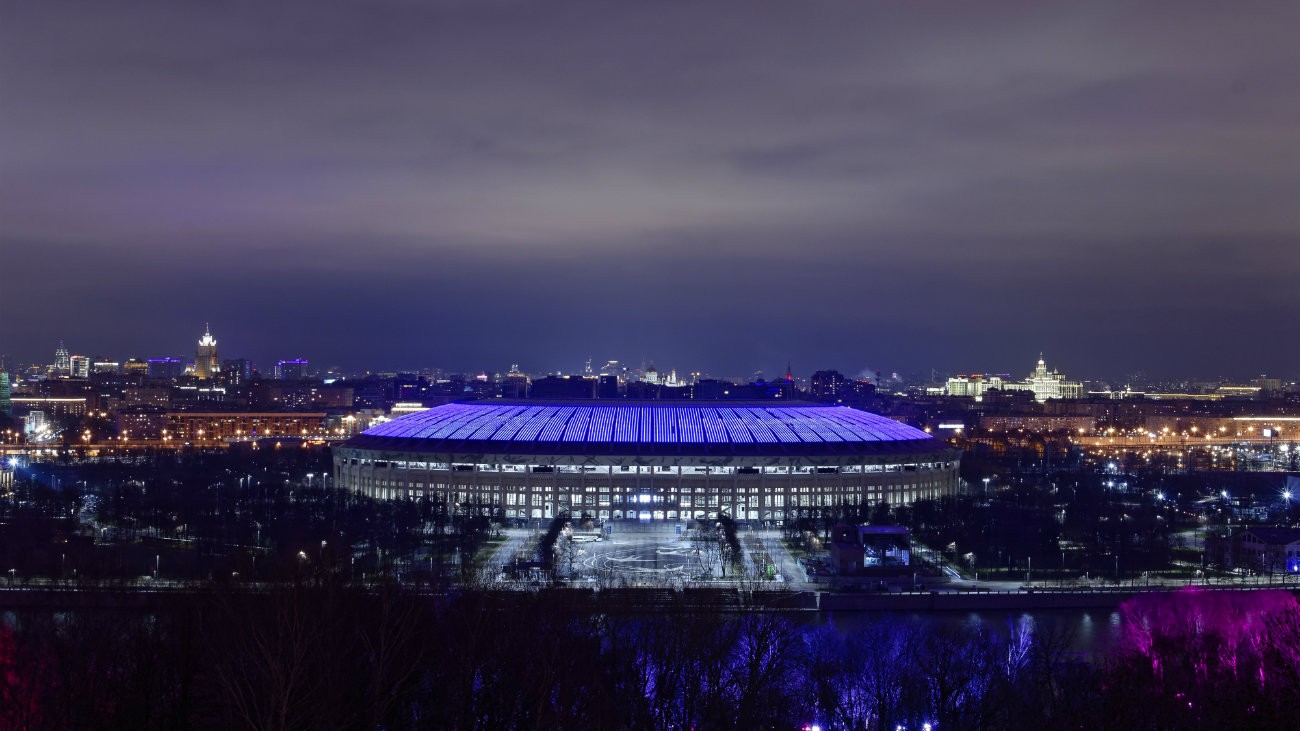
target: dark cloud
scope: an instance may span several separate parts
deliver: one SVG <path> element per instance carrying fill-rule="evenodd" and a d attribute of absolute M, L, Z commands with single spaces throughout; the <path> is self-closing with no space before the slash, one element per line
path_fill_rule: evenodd
<path fill-rule="evenodd" d="M 1023 370 L 1041 348 L 1072 374 L 1296 374 L 1300 357 L 1300 51 L 1294 41 L 1300 7 L 1294 3 L 876 5 L 844 6 L 600 3 L 136 4 L 6 3 L 0 30 L 0 225 L 6 301 L 24 312 L 5 325 L 0 351 L 41 359 L 59 336 L 75 349 L 124 355 L 188 351 L 197 324 L 211 319 L 226 351 L 266 359 L 297 354 L 340 365 L 571 368 L 588 356 L 735 373 L 784 367 L 907 370 Z"/>

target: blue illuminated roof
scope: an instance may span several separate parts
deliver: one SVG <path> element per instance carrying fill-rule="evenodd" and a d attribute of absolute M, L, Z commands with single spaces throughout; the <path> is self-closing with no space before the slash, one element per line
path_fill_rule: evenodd
<path fill-rule="evenodd" d="M 592 403 L 479 401 L 449 404 L 404 416 L 374 427 L 351 440 L 348 445 L 399 450 L 484 453 L 619 454 L 851 454 L 944 449 L 943 445 L 925 432 L 881 416 L 841 406 L 708 402 L 597 404 Z"/>

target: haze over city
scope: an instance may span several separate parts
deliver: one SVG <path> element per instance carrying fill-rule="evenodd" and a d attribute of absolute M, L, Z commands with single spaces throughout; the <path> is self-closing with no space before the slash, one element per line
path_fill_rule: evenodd
<path fill-rule="evenodd" d="M 576 370 L 587 356 L 735 374 L 803 369 L 1024 373 L 1038 353 L 1079 377 L 1296 375 L 1300 354 L 1300 53 L 1297 3 L 1041 4 L 796 6 L 786 4 L 416 3 L 229 5 L 6 2 L 0 30 L 0 246 L 8 311 L 0 346 L 13 362 L 46 362 L 59 338 L 83 352 L 124 357 L 188 353 L 208 320 L 227 350 L 266 363 L 295 353 L 352 369 L 410 368 Z"/>

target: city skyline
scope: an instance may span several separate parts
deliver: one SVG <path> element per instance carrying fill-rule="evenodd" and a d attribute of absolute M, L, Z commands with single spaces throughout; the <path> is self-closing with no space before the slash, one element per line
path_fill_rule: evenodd
<path fill-rule="evenodd" d="M 43 355 L 60 336 L 87 353 L 187 352 L 195 324 L 212 320 L 232 347 L 263 360 L 299 354 L 346 368 L 511 363 L 527 355 L 544 371 L 604 353 L 725 373 L 779 372 L 790 359 L 852 371 L 1011 370 L 1040 349 L 1075 374 L 1245 378 L 1263 372 L 1293 377 L 1300 365 L 1300 178 L 1300 53 L 1292 37 L 1300 12 L 1296 4 L 1181 3 L 1176 14 L 1158 5 L 796 8 L 782 5 L 651 8 L 625 4 L 566 4 L 546 8 L 508 3 L 216 9 L 166 4 L 14 5 L 0 31 L 0 155 L 7 173 L 0 185 L 5 291 L 16 312 L 0 332 L 0 350 L 22 360 Z"/>
<path fill-rule="evenodd" d="M 462 0 L 212 3 L 0 0 L 0 698 L 0 728 L 635 729 L 1212 729 L 1293 727 L 1300 702 L 1300 29 L 1300 0 L 854 3 Z"/>
<path fill-rule="evenodd" d="M 193 354 L 152 352 L 125 356 L 115 353 L 71 354 L 63 339 L 59 340 L 52 360 L 20 360 L 0 353 L 0 367 L 22 375 L 22 368 L 44 369 L 52 376 L 86 377 L 103 356 L 120 370 L 129 358 L 148 363 L 163 360 L 176 363 L 178 368 L 187 365 L 202 380 L 197 371 L 200 358 L 205 352 L 218 370 L 222 363 L 237 361 L 241 368 L 259 373 L 265 378 L 281 379 L 280 369 L 288 363 L 301 378 L 310 373 L 322 377 L 329 375 L 352 377 L 365 374 L 410 373 L 500 377 L 516 370 L 529 376 L 556 375 L 595 375 L 605 373 L 607 364 L 620 364 L 619 375 L 641 375 L 653 371 L 666 380 L 671 372 L 682 385 L 696 377 L 729 380 L 737 383 L 755 379 L 782 380 L 789 374 L 798 381 L 805 381 L 818 371 L 835 371 L 848 378 L 904 385 L 937 384 L 948 378 L 950 388 L 954 380 L 993 378 L 986 387 L 1000 388 L 1003 380 L 1025 375 L 1030 379 L 1043 379 L 1049 370 L 1058 373 L 1054 378 L 1065 378 L 1056 361 L 1046 366 L 1044 353 L 1039 351 L 1037 365 L 1029 367 L 957 369 L 946 371 L 931 369 L 929 375 L 867 368 L 855 371 L 826 364 L 793 367 L 793 361 L 786 361 L 786 370 L 757 368 L 747 372 L 710 372 L 684 365 L 656 363 L 652 358 L 639 361 L 588 358 L 567 366 L 535 368 L 524 364 L 528 359 L 513 359 L 508 368 L 502 364 L 457 368 L 435 363 L 408 367 L 371 367 L 349 369 L 333 364 L 315 362 L 310 358 L 283 355 L 254 360 L 241 352 L 218 357 L 214 351 L 216 342 L 209 323 L 204 323 L 204 332 Z M 1140 373 L 1127 374 L 1119 379 L 1070 373 L 1075 379 L 1088 383 L 1107 383 L 1113 387 L 1142 386 L 1159 383 L 1195 382 L 1246 383 L 1265 378 L 1272 378 L 1286 384 L 1295 378 L 1289 374 L 1250 373 L 1247 367 L 1234 377 L 1226 375 L 1178 374 L 1162 378 Z M 83 360 L 86 372 L 80 374 L 67 363 Z"/>

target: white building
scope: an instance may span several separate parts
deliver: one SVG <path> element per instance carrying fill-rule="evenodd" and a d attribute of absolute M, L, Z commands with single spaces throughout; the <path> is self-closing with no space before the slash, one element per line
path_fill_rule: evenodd
<path fill-rule="evenodd" d="M 1041 354 L 1033 373 L 1024 382 L 1008 384 L 1007 388 L 1013 390 L 1028 390 L 1034 393 L 1036 401 L 1043 402 L 1049 399 L 1074 399 L 1081 398 L 1083 394 L 1083 385 L 1079 382 L 1067 381 L 1063 375 L 1057 371 L 1049 371 Z"/>
<path fill-rule="evenodd" d="M 976 401 L 980 401 L 987 390 L 1004 388 L 1004 380 L 999 376 L 992 376 L 981 374 L 974 374 L 970 375 L 959 375 L 948 379 L 946 386 L 946 393 L 950 396 L 956 396 L 973 397 Z"/>
<path fill-rule="evenodd" d="M 982 400 L 984 393 L 992 389 L 1027 391 L 1033 392 L 1036 401 L 1043 402 L 1049 399 L 1075 399 L 1083 397 L 1083 385 L 1079 382 L 1067 381 L 1063 375 L 1056 371 L 1049 371 L 1041 354 L 1034 371 L 1025 381 L 1019 382 L 1004 380 L 1001 376 L 980 374 L 966 375 L 959 375 L 949 379 L 946 384 L 946 395 L 971 397 L 978 401 Z"/>

